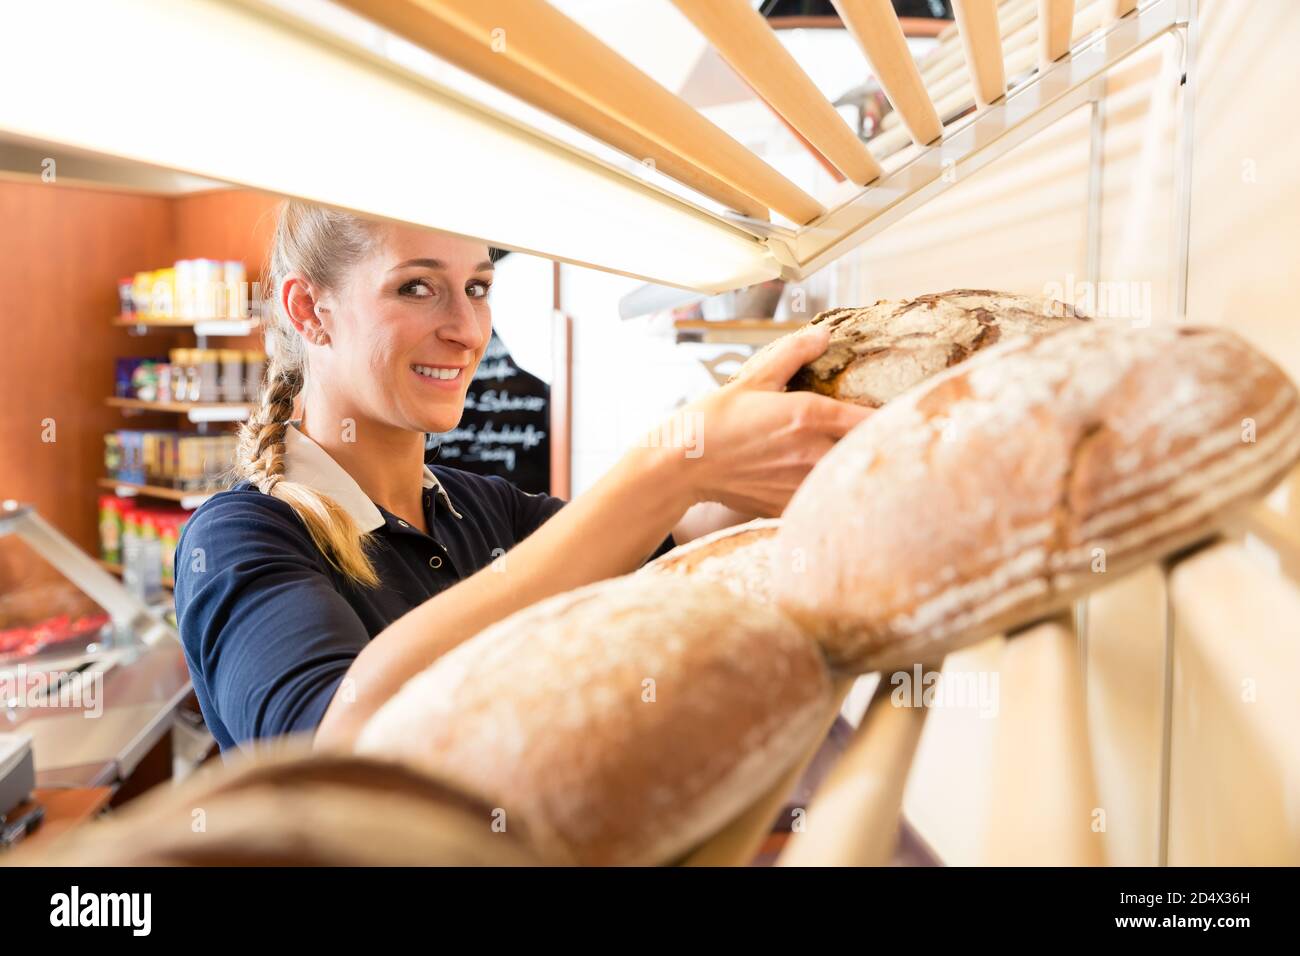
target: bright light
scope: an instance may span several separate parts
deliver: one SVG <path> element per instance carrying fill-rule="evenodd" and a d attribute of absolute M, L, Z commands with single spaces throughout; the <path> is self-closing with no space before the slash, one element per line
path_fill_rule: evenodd
<path fill-rule="evenodd" d="M 478 238 L 497 245 L 703 291 L 720 291 L 776 277 L 780 269 L 761 242 L 698 209 L 466 100 L 383 59 L 254 3 L 231 0 L 51 0 L 36 4 L 5 4 L 0 15 L 0 89 L 0 131 L 39 142 L 136 161 Z"/>

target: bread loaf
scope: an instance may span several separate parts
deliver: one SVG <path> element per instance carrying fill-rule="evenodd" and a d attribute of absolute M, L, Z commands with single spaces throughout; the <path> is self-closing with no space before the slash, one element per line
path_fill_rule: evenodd
<path fill-rule="evenodd" d="M 664 574 L 688 577 L 720 584 L 739 597 L 760 603 L 771 603 L 771 582 L 773 571 L 771 561 L 771 546 L 780 523 L 778 519 L 756 519 L 746 523 L 726 528 L 691 541 L 646 564 L 638 573 L 647 575 Z"/>
<path fill-rule="evenodd" d="M 877 408 L 923 380 L 1002 340 L 1052 331 L 1080 320 L 1069 305 L 1050 298 L 991 291 L 960 289 L 903 300 L 881 300 L 868 307 L 832 309 L 818 314 L 810 323 L 830 328 L 829 347 L 821 356 L 798 371 L 787 386 L 792 390 L 813 391 L 856 404 Z"/>
<path fill-rule="evenodd" d="M 1122 325 L 1087 323 L 988 350 L 897 398 L 847 435 L 816 466 L 788 504 L 773 556 L 792 572 L 773 578 L 778 605 L 821 633 L 831 662 L 839 668 L 861 671 L 908 665 L 1032 620 L 1132 567 L 1180 548 L 1211 532 L 1229 507 L 1263 493 L 1295 463 L 1300 452 L 1300 411 L 1295 388 L 1280 370 L 1231 331 L 1172 325 L 1139 330 Z"/>
<path fill-rule="evenodd" d="M 65 866 L 520 866 L 538 862 L 527 848 L 522 830 L 494 832 L 490 807 L 408 766 L 361 757 L 313 754 L 307 745 L 270 757 L 260 755 L 249 762 L 211 768 L 178 787 L 159 787 L 114 814 L 109 820 L 76 828 L 47 846 L 22 849 L 4 862 L 16 865 Z"/>
<path fill-rule="evenodd" d="M 358 742 L 360 752 L 410 762 L 492 801 L 510 820 L 523 820 L 542 859 L 551 864 L 639 865 L 671 862 L 732 818 L 773 783 L 813 743 L 831 712 L 830 681 L 821 651 L 776 609 L 743 601 L 712 584 L 665 576 L 652 580 L 635 575 L 579 588 L 524 609 L 460 645 L 413 679 L 368 722 Z"/>

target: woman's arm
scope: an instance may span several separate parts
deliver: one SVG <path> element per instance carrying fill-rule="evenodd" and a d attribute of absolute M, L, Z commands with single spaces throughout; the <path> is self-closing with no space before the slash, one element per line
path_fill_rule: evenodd
<path fill-rule="evenodd" d="M 636 569 L 697 501 L 715 501 L 744 513 L 779 514 L 806 473 L 834 442 L 866 416 L 867 410 L 808 393 L 784 393 L 782 389 L 796 369 L 826 349 L 826 331 L 813 327 L 789 340 L 744 377 L 676 413 L 685 417 L 624 456 L 608 474 L 498 561 L 422 604 L 379 633 L 356 658 L 327 710 L 316 737 L 317 747 L 350 747 L 367 719 L 408 680 L 456 645 L 512 613 L 555 594 Z M 663 441 L 663 436 L 684 436 L 684 441 Z"/>

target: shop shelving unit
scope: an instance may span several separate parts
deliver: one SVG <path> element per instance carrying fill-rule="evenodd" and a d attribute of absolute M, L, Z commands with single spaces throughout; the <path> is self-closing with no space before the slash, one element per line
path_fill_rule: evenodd
<path fill-rule="evenodd" d="M 240 422 L 246 420 L 253 407 L 249 402 L 224 402 L 152 401 L 111 396 L 104 400 L 108 406 L 120 409 L 126 415 L 149 413 L 178 414 L 197 426 L 198 433 L 206 435 L 211 424 Z M 208 337 L 245 336 L 261 327 L 258 318 L 231 319 L 227 318 L 203 319 L 119 315 L 112 318 L 112 325 L 129 329 L 132 335 L 146 335 L 152 330 L 191 330 L 195 336 L 197 349 L 208 349 Z M 187 509 L 196 507 L 209 495 L 189 493 L 169 488 L 101 479 L 99 484 L 124 497 L 142 496 L 177 502 Z"/>

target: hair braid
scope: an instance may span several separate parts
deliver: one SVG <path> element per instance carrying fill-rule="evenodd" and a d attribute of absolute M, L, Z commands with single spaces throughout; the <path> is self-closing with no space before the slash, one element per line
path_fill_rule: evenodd
<path fill-rule="evenodd" d="M 306 361 L 302 340 L 280 308 L 277 297 L 288 274 L 304 275 L 317 289 L 335 288 L 344 269 L 368 253 L 374 241 L 369 224 L 356 216 L 298 202 L 287 202 L 282 207 L 267 271 L 269 307 L 266 311 L 271 359 L 260 403 L 241 428 L 235 473 L 263 493 L 285 501 L 294 511 L 329 564 L 356 584 L 373 588 L 380 583 L 365 549 L 372 539 L 334 499 L 285 476 L 285 440 L 297 397 L 305 387 Z"/>

